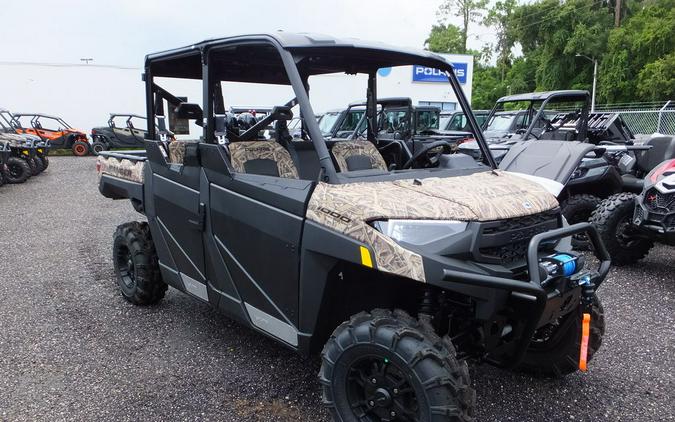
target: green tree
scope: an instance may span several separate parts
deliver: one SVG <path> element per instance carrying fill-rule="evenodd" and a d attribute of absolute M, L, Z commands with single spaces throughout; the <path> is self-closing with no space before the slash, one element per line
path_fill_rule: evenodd
<path fill-rule="evenodd" d="M 429 35 L 429 36 L 425 42 L 425 47 L 431 51 L 441 53 L 457 53 L 466 51 L 463 45 L 462 35 L 460 28 L 451 24 L 444 24 L 440 23 L 433 26 Z"/>
<path fill-rule="evenodd" d="M 444 18 L 452 16 L 460 17 L 462 20 L 462 26 L 460 27 L 461 35 L 461 41 L 462 49 L 458 52 L 464 54 L 467 52 L 467 42 L 470 23 L 474 23 L 479 22 L 489 0 L 444 0 L 439 9 L 439 15 Z"/>
<path fill-rule="evenodd" d="M 607 51 L 600 66 L 599 89 L 600 97 L 606 101 L 611 102 L 658 101 L 675 98 L 675 89 L 673 89 L 673 56 L 675 52 L 675 0 L 655 0 L 640 4 L 641 8 L 632 7 L 634 14 L 624 19 L 621 27 L 613 29 L 609 35 Z"/>
<path fill-rule="evenodd" d="M 511 65 L 512 55 L 512 50 L 516 41 L 513 29 L 510 24 L 514 10 L 516 6 L 516 0 L 498 0 L 489 10 L 486 17 L 483 21 L 483 25 L 493 28 L 497 37 L 497 41 L 495 46 L 489 46 L 493 48 L 497 56 L 496 64 L 500 71 L 501 81 L 504 81 L 506 73 Z"/>

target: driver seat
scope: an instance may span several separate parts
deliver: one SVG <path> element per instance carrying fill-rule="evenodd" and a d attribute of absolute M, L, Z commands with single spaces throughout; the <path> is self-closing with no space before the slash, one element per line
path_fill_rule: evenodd
<path fill-rule="evenodd" d="M 298 172 L 288 151 L 275 141 L 266 141 L 245 141 L 233 142 L 228 145 L 232 164 L 236 172 L 263 175 L 286 178 L 299 179 Z"/>
<path fill-rule="evenodd" d="M 388 167 L 382 156 L 373 143 L 369 141 L 337 141 L 331 150 L 332 154 L 338 166 L 340 172 L 375 169 L 386 171 Z"/>

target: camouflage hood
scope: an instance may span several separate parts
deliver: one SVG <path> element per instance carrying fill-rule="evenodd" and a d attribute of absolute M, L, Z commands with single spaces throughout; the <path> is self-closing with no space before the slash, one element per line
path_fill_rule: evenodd
<path fill-rule="evenodd" d="M 307 218 L 367 244 L 375 254 L 375 260 L 379 269 L 421 281 L 425 281 L 421 256 L 402 247 L 370 226 L 367 222 L 380 219 L 426 219 L 472 221 L 487 221 L 514 218 L 538 213 L 558 207 L 557 199 L 543 187 L 535 182 L 500 171 L 487 171 L 466 176 L 415 180 L 410 179 L 390 181 L 335 185 L 320 183 L 314 191 L 308 205 Z"/>

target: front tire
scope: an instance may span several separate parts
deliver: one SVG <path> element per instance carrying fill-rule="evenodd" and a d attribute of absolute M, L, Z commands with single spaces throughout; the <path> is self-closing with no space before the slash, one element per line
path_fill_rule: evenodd
<path fill-rule="evenodd" d="M 448 338 L 441 339 L 431 329 L 418 322 L 402 311 L 375 310 L 371 313 L 359 313 L 338 327 L 326 344 L 322 353 L 322 364 L 319 376 L 322 385 L 323 401 L 336 421 L 383 421 L 396 420 L 419 421 L 473 421 L 473 411 L 475 403 L 475 391 L 471 388 L 467 364 L 456 359 L 456 352 Z"/>
<path fill-rule="evenodd" d="M 588 222 L 592 214 L 602 201 L 596 196 L 588 194 L 578 194 L 569 197 L 561 203 L 561 212 L 570 225 L 582 222 Z M 571 241 L 574 249 L 579 251 L 588 250 L 590 247 L 590 243 L 586 234 L 573 235 Z"/>
<path fill-rule="evenodd" d="M 40 157 L 42 161 L 44 169 L 43 170 L 43 171 L 47 169 L 49 166 L 49 160 L 47 155 Z"/>
<path fill-rule="evenodd" d="M 38 174 L 43 172 L 45 169 L 45 167 L 41 157 L 37 156 L 36 155 L 33 159 L 36 165 L 38 172 Z"/>
<path fill-rule="evenodd" d="M 7 162 L 7 170 L 5 174 L 6 181 L 12 184 L 16 184 L 25 182 L 32 175 L 31 170 L 29 164 L 25 160 L 15 157 L 10 157 Z"/>
<path fill-rule="evenodd" d="M 85 142 L 81 141 L 77 141 L 73 143 L 72 147 L 72 151 L 74 155 L 80 157 L 87 156 L 89 152 L 89 144 Z"/>
<path fill-rule="evenodd" d="M 582 319 L 583 310 L 581 304 L 577 309 L 564 316 L 558 321 L 540 328 L 536 331 L 533 339 L 519 367 L 522 371 L 538 376 L 556 378 L 578 371 L 578 366 L 581 341 Z M 592 305 L 587 361 L 589 362 L 601 346 L 605 331 L 604 310 L 600 301 L 596 295 Z"/>
<path fill-rule="evenodd" d="M 92 145 L 92 150 L 94 155 L 98 155 L 101 152 L 105 151 L 109 149 L 107 145 L 103 142 L 99 141 L 95 141 Z"/>
<path fill-rule="evenodd" d="M 32 176 L 37 176 L 40 172 L 38 165 L 33 157 L 30 157 L 25 159 L 25 160 L 29 166 L 31 173 Z"/>
<path fill-rule="evenodd" d="M 114 234 L 113 251 L 113 261 L 119 287 L 123 297 L 130 302 L 137 305 L 150 305 L 158 303 L 164 296 L 168 287 L 162 280 L 156 252 L 147 223 L 131 222 L 119 226 Z"/>
<path fill-rule="evenodd" d="M 590 221 L 597 229 L 614 265 L 619 266 L 630 265 L 645 257 L 654 245 L 652 240 L 641 237 L 637 237 L 631 233 L 635 204 L 636 195 L 629 193 L 619 193 L 604 200 L 592 216 Z"/>

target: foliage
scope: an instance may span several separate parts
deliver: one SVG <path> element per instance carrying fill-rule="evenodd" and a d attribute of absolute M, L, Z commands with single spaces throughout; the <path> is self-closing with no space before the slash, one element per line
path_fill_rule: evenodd
<path fill-rule="evenodd" d="M 486 12 L 484 0 L 445 0 L 438 13 L 444 16 L 458 16 L 462 18 L 462 27 L 442 23 L 433 27 L 426 45 L 431 51 L 461 53 L 467 51 L 466 41 L 470 23 L 479 23 L 493 31 L 496 37 L 496 43 L 484 45 L 474 66 L 473 87 L 473 105 L 477 108 L 489 108 L 501 95 L 539 90 L 566 89 L 591 89 L 593 76 L 593 60 L 598 60 L 598 103 L 617 102 L 662 101 L 675 98 L 675 0 L 622 0 L 621 27 L 614 27 L 614 0 L 539 0 L 529 4 L 519 4 L 514 0 L 493 0 Z"/>
<path fill-rule="evenodd" d="M 462 20 L 462 25 L 460 29 L 461 35 L 461 49 L 454 52 L 464 54 L 468 51 L 467 43 L 469 28 L 470 24 L 480 21 L 488 1 L 489 0 L 444 0 L 439 9 L 439 16 L 446 18 L 453 16 L 460 17 Z"/>

